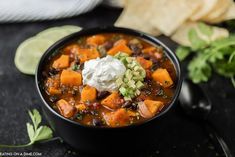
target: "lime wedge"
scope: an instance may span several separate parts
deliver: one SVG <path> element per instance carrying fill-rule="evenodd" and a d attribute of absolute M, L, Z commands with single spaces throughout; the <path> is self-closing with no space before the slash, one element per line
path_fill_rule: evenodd
<path fill-rule="evenodd" d="M 52 41 L 55 42 L 64 37 L 68 35 L 81 30 L 81 28 L 76 26 L 68 25 L 64 26 L 58 27 L 53 27 L 45 30 L 37 34 L 37 37 L 40 38 L 47 39 Z"/>
<path fill-rule="evenodd" d="M 63 29 L 58 28 L 54 28 L 52 29 L 48 29 L 39 33 L 36 37 L 38 38 L 50 40 L 50 41 L 55 42 L 64 37 L 70 34 L 69 32 L 63 30 Z"/>
<path fill-rule="evenodd" d="M 53 42 L 49 40 L 32 37 L 26 40 L 22 43 L 20 45 L 17 49 L 16 51 L 15 58 L 15 64 L 18 70 L 26 74 L 35 74 L 35 70 L 40 59 L 43 54 L 53 43 Z"/>
<path fill-rule="evenodd" d="M 64 30 L 70 32 L 68 33 L 72 33 L 80 31 L 82 28 L 77 26 L 71 25 L 66 25 L 59 27 Z"/>
<path fill-rule="evenodd" d="M 28 39 L 24 41 L 24 42 L 20 44 L 16 51 L 15 58 L 15 64 L 18 69 L 23 73 L 28 74 L 35 74 L 35 70 L 38 63 L 41 57 L 46 50 L 54 43 L 60 39 L 68 35 L 81 30 L 81 28 L 77 26 L 69 25 L 64 25 L 66 26 L 54 27 L 50 28 L 43 31 L 39 33 L 34 37 Z"/>

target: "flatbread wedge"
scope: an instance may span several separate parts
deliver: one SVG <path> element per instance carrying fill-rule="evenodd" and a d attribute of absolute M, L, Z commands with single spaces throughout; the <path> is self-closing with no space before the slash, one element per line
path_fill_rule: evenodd
<path fill-rule="evenodd" d="M 198 10 L 195 12 L 193 14 L 190 18 L 191 21 L 197 21 L 199 20 L 211 12 L 218 2 L 220 0 L 201 0 L 201 4 Z"/>
<path fill-rule="evenodd" d="M 214 7 L 209 14 L 202 18 L 203 21 L 210 21 L 219 17 L 227 11 L 229 7 L 232 3 L 232 0 L 219 0 L 215 6 Z"/>
<path fill-rule="evenodd" d="M 235 3 L 232 3 L 226 12 L 219 17 L 208 21 L 206 22 L 210 23 L 214 23 L 212 24 L 217 23 L 218 23 L 229 20 L 235 19 Z"/>
<path fill-rule="evenodd" d="M 160 35 L 160 32 L 155 27 L 150 24 L 146 17 L 146 10 L 148 10 L 150 5 L 155 1 L 153 0 L 148 0 L 148 3 L 143 3 L 143 0 L 127 0 L 126 2 L 126 6 L 120 17 L 118 19 L 115 24 L 115 26 L 125 27 L 139 30 L 150 34 L 156 36 Z"/>
<path fill-rule="evenodd" d="M 154 0 L 148 11 L 146 11 L 148 15 L 148 19 L 151 23 L 154 26 L 164 34 L 168 36 L 170 35 L 182 24 L 197 10 L 200 5 L 201 0 Z M 143 19 L 138 19 L 141 20 Z"/>

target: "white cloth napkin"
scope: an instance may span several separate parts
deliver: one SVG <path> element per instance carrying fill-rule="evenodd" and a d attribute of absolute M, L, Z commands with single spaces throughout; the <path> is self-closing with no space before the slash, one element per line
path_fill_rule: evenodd
<path fill-rule="evenodd" d="M 84 13 L 92 9 L 103 1 L 104 0 L 0 0 L 0 23 L 9 22 L 33 21 L 40 20 L 45 20 L 56 19 L 74 16 L 77 15 Z"/>

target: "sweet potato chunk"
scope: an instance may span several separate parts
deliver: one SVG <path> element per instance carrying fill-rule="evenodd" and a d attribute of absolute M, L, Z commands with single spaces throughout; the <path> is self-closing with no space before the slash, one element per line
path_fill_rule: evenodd
<path fill-rule="evenodd" d="M 63 51 L 64 51 L 65 54 L 70 55 L 72 52 L 73 54 L 77 53 L 80 48 L 78 44 L 72 44 L 70 45 L 65 47 Z"/>
<path fill-rule="evenodd" d="M 88 108 L 87 107 L 84 103 L 79 103 L 75 105 L 75 106 L 78 111 L 82 111 Z"/>
<path fill-rule="evenodd" d="M 67 55 L 61 55 L 60 57 L 53 62 L 52 67 L 56 69 L 60 69 L 67 68 L 69 65 L 69 56 Z"/>
<path fill-rule="evenodd" d="M 156 51 L 157 49 L 154 47 L 148 47 L 142 50 L 143 53 L 146 53 L 150 54 Z"/>
<path fill-rule="evenodd" d="M 78 86 L 82 84 L 82 77 L 80 73 L 70 70 L 63 70 L 60 77 L 60 81 L 62 85 L 74 86 Z"/>
<path fill-rule="evenodd" d="M 170 87 L 173 83 L 173 82 L 167 70 L 165 69 L 159 68 L 153 72 L 152 77 L 152 78 L 162 86 L 166 88 L 166 87 Z"/>
<path fill-rule="evenodd" d="M 116 111 L 104 114 L 104 118 L 107 124 L 108 125 L 112 127 L 117 127 L 129 125 L 130 120 L 130 116 L 127 111 L 127 110 L 122 108 L 117 110 Z"/>
<path fill-rule="evenodd" d="M 62 99 L 60 99 L 56 104 L 59 110 L 59 111 L 61 114 L 62 115 L 67 118 L 71 118 L 76 112 L 76 108 L 72 105 L 67 102 L 66 100 Z"/>
<path fill-rule="evenodd" d="M 94 48 L 90 48 L 92 49 L 79 49 L 78 52 L 78 56 L 80 60 L 81 63 L 85 63 L 83 62 L 87 61 L 91 59 L 94 59 L 100 57 L 100 56 L 99 52 Z"/>
<path fill-rule="evenodd" d="M 143 57 L 137 57 L 136 59 L 144 69 L 149 69 L 152 65 L 153 64 L 152 61 L 144 59 Z"/>
<path fill-rule="evenodd" d="M 115 109 L 119 108 L 122 102 L 122 100 L 119 94 L 117 93 L 119 92 L 114 92 L 107 97 L 101 101 L 101 104 L 106 107 L 110 109 Z"/>
<path fill-rule="evenodd" d="M 129 47 L 128 47 L 124 41 L 119 41 L 121 42 L 116 42 L 116 43 L 113 48 L 110 49 L 107 53 L 108 55 L 112 55 L 113 56 L 119 52 L 122 51 L 120 52 L 127 53 L 129 55 L 133 54 L 132 53 L 132 52 Z"/>
<path fill-rule="evenodd" d="M 150 118 L 152 117 L 163 108 L 163 102 L 160 101 L 146 100 L 142 103 L 139 103 L 138 108 L 139 112 L 141 115 L 142 116 L 145 118 Z"/>
<path fill-rule="evenodd" d="M 59 78 L 55 77 L 57 78 L 48 78 L 46 82 L 47 92 L 51 95 L 61 94 L 61 90 L 59 88 L 59 84 L 60 86 L 59 82 Z"/>
<path fill-rule="evenodd" d="M 86 41 L 88 45 L 90 45 L 97 46 L 103 44 L 105 41 L 105 37 L 102 35 L 94 35 L 88 38 L 87 39 Z"/>
<path fill-rule="evenodd" d="M 48 90 L 49 94 L 52 95 L 56 95 L 61 94 L 61 90 L 54 87 L 49 87 Z"/>
<path fill-rule="evenodd" d="M 123 44 L 126 45 L 127 43 L 128 42 L 124 39 L 120 39 L 114 43 L 114 47 L 115 46 L 119 44 Z"/>
<path fill-rule="evenodd" d="M 84 102 L 88 102 L 86 101 L 93 102 L 97 99 L 96 98 L 97 93 L 96 89 L 87 85 L 88 86 L 86 86 L 82 89 L 81 96 L 81 101 Z"/>

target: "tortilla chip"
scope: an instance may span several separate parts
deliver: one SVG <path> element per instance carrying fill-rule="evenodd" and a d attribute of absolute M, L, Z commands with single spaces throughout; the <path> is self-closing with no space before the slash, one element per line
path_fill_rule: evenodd
<path fill-rule="evenodd" d="M 199 31 L 198 24 L 199 23 L 193 22 L 187 22 L 181 26 L 170 38 L 179 44 L 180 44 L 184 46 L 191 46 L 191 44 L 188 38 L 188 33 L 190 29 L 195 28 L 200 38 L 205 40 L 206 41 L 213 41 L 220 38 L 228 37 L 229 35 L 229 31 L 223 28 L 215 27 L 213 25 L 213 34 L 210 38 L 210 39 L 204 34 L 203 34 Z"/>
<path fill-rule="evenodd" d="M 229 7 L 232 3 L 232 0 L 219 0 L 215 7 L 213 9 L 209 14 L 202 18 L 203 21 L 210 21 L 216 18 L 217 18 L 227 11 Z"/>
<path fill-rule="evenodd" d="M 145 10 L 148 14 L 148 18 L 152 25 L 153 25 L 164 34 L 168 36 L 172 34 L 175 30 L 189 18 L 200 5 L 201 0 L 154 0 L 151 6 L 149 6 L 149 9 Z M 143 20 L 140 17 L 139 20 Z"/>
<path fill-rule="evenodd" d="M 142 0 L 127 0 L 126 5 L 126 6 L 120 17 L 118 19 L 115 24 L 115 26 L 125 27 L 134 29 L 142 31 L 150 34 L 156 36 L 161 34 L 156 28 L 152 26 L 146 17 L 146 12 L 155 0 L 148 0 L 147 2 Z"/>
<path fill-rule="evenodd" d="M 190 20 L 195 21 L 199 20 L 200 19 L 205 16 L 211 12 L 218 2 L 220 0 L 201 0 L 201 4 L 202 3 L 197 11 L 193 13 L 193 14 L 190 18 Z"/>
<path fill-rule="evenodd" d="M 229 20 L 235 19 L 235 3 L 232 3 L 228 9 L 224 14 L 219 17 L 209 21 L 206 22 L 210 23 L 219 23 L 224 21 Z"/>

